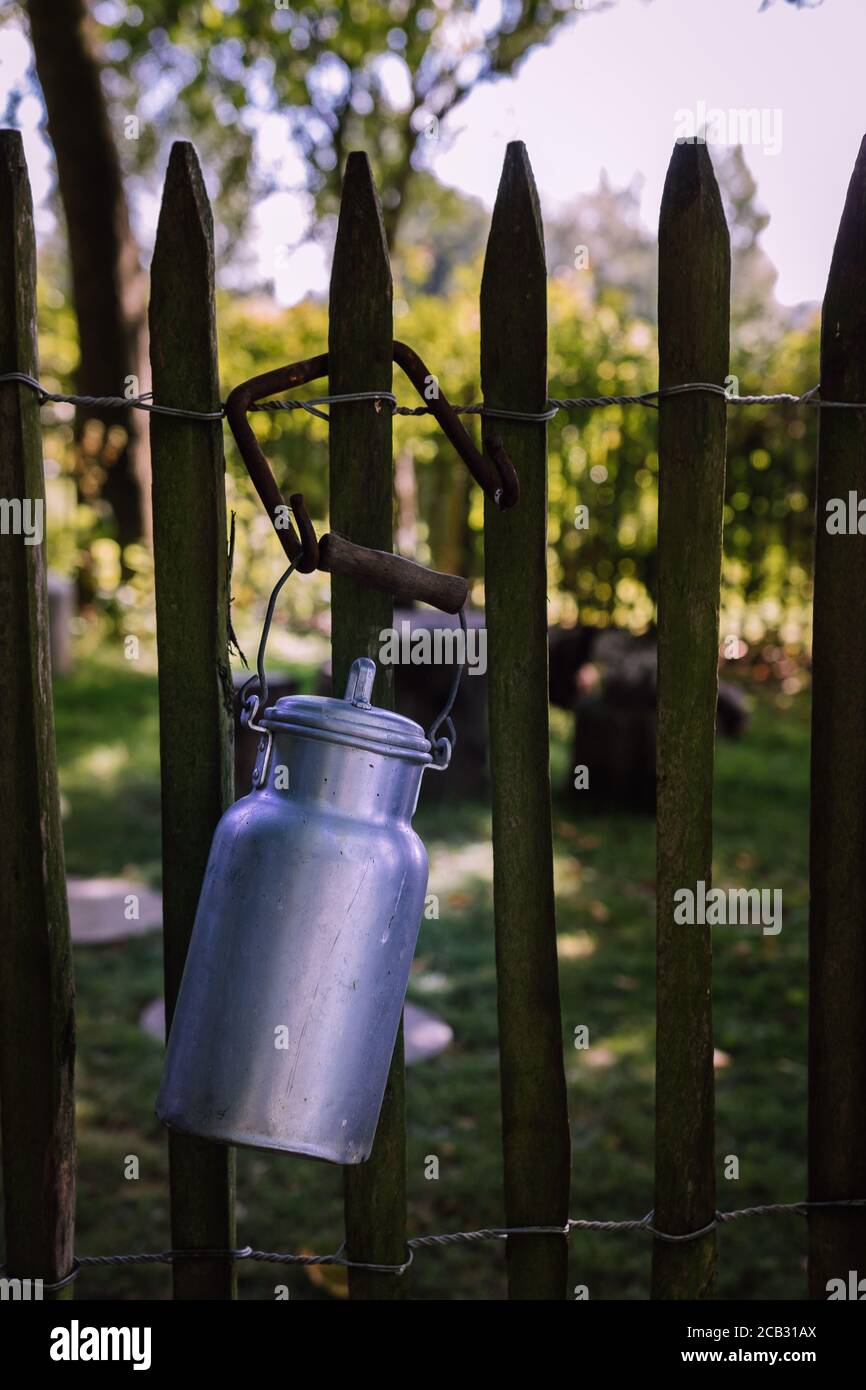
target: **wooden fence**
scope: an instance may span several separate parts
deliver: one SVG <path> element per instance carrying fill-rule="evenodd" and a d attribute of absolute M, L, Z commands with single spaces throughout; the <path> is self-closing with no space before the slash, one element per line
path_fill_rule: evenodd
<path fill-rule="evenodd" d="M 727 404 L 716 394 L 687 394 L 660 402 L 656 1154 L 655 1226 L 675 1236 L 712 1227 L 716 1206 L 710 927 L 676 928 L 674 891 L 711 878 L 713 772 Z M 485 506 L 485 576 L 493 819 L 495 927 L 504 1159 L 505 1226 L 565 1228 L 569 1213 L 570 1154 L 555 934 L 548 743 L 546 422 L 516 419 L 499 423 L 521 481 L 522 500 L 510 513 Z M 4 900 L 0 940 L 0 1053 L 7 1276 L 59 1282 L 72 1270 L 75 1188 L 73 992 L 50 686 L 44 547 L 0 536 L 0 704 L 7 720 L 0 755 L 0 878 Z M 821 417 L 816 508 L 810 920 L 809 1199 L 819 1201 L 866 1197 L 866 738 L 866 535 L 830 537 L 821 522 L 826 500 L 855 491 L 866 476 L 866 411 L 824 410 Z M 232 793 L 224 464 L 221 424 L 153 416 L 151 426 L 161 742 L 166 1003 L 171 1020 L 211 834 Z M 727 227 L 707 150 L 689 143 L 675 148 L 665 187 L 659 233 L 659 383 L 724 382 L 728 367 L 730 253 Z M 150 323 L 155 401 L 201 412 L 219 408 L 211 213 L 193 147 L 178 143 L 169 164 L 153 262 Z M 546 407 L 546 273 L 539 206 L 526 150 L 509 145 L 492 221 L 481 289 L 481 373 L 486 406 L 537 415 Z M 365 155 L 347 161 L 330 292 L 330 392 L 391 389 L 391 274 L 378 197 Z M 353 1262 L 400 1264 L 406 1249 L 405 1076 L 399 1037 L 372 1159 L 345 1174 L 346 1253 Z M 366 401 L 340 406 L 331 421 L 330 510 L 334 528 L 359 544 L 392 549 L 392 418 Z M 866 141 L 850 185 L 828 285 L 822 335 L 823 398 L 866 403 Z M 0 371 L 37 375 L 34 246 L 30 194 L 19 135 L 0 132 Z M 233 1154 L 215 1145 L 170 1137 L 172 1247 L 221 1251 L 235 1248 Z M 44 499 L 38 397 L 24 385 L 0 383 L 0 489 L 4 498 Z M 332 582 L 333 678 L 340 691 L 351 659 L 364 652 L 376 656 L 379 630 L 392 625 L 391 599 L 336 576 Z M 810 1212 L 809 1293 L 824 1298 L 827 1280 L 866 1265 L 866 1210 Z M 509 1297 L 559 1300 L 567 1295 L 567 1236 L 523 1233 L 507 1242 Z M 653 1242 L 653 1297 L 668 1299 L 713 1295 L 716 1233 L 686 1242 Z M 175 1260 L 174 1297 L 224 1299 L 236 1295 L 232 1258 Z M 352 1268 L 349 1293 L 361 1299 L 404 1298 L 410 1277 Z M 393 700 L 387 667 L 378 678 L 380 703 Z M 592 1193 L 577 1191 L 581 1208 L 592 1207 Z M 72 1297 L 71 1283 L 49 1296 Z"/>

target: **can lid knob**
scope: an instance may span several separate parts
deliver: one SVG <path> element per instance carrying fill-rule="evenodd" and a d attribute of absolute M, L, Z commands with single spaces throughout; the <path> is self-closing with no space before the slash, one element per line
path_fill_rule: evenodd
<path fill-rule="evenodd" d="M 370 657 L 358 657 L 351 665 L 344 698 L 354 706 L 361 708 L 371 708 L 371 703 L 370 697 L 376 674 L 376 664 Z"/>

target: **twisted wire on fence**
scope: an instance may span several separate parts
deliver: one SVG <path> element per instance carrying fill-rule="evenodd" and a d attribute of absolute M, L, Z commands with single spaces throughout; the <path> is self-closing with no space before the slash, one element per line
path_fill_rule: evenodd
<path fill-rule="evenodd" d="M 345 1243 L 334 1253 L 325 1255 L 255 1250 L 249 1246 L 235 1249 L 196 1249 L 75 1257 L 71 1272 L 56 1284 L 42 1284 L 43 1292 L 56 1292 L 73 1282 L 83 1268 L 121 1266 L 140 1264 L 171 1264 L 178 1260 L 207 1260 L 222 1259 L 297 1266 L 338 1266 L 400 1276 L 411 1266 L 416 1249 L 461 1245 L 525 1235 L 554 1235 L 567 1238 L 574 1231 L 604 1233 L 641 1231 L 665 1243 L 686 1243 L 702 1238 L 724 1224 L 752 1216 L 798 1215 L 807 1216 L 810 1210 L 834 1208 L 866 1208 L 866 1198 L 765 1204 L 727 1211 L 716 1211 L 713 1219 L 700 1229 L 682 1234 L 671 1234 L 655 1228 L 653 1211 L 640 1219 L 623 1220 L 570 1219 L 562 1226 L 491 1227 L 411 1237 L 406 1241 L 407 1257 L 402 1264 L 383 1264 L 349 1260 L 344 1253 Z"/>
<path fill-rule="evenodd" d="M 632 395 L 620 395 L 550 398 L 542 412 L 524 412 L 498 409 L 479 403 L 453 407 L 457 414 L 536 423 L 550 421 L 562 410 L 602 408 L 615 405 L 636 405 L 657 410 L 660 400 L 687 394 L 710 394 L 722 397 L 728 404 L 745 406 L 780 404 L 807 405 L 820 409 L 843 409 L 866 410 L 866 402 L 826 401 L 819 397 L 820 385 L 799 395 L 786 392 L 771 394 L 740 395 L 717 383 L 691 382 Z M 206 422 L 218 421 L 225 417 L 225 403 L 216 411 L 197 411 L 154 403 L 149 392 L 134 397 L 77 395 L 51 392 L 36 379 L 24 373 L 0 373 L 0 384 L 16 382 L 33 390 L 42 404 L 61 403 L 98 409 L 138 409 L 152 414 Z M 372 400 L 378 408 L 384 403 L 390 405 L 393 415 L 420 416 L 431 413 L 428 406 L 402 407 L 393 392 L 376 390 L 320 396 L 303 400 L 289 398 L 258 403 L 250 407 L 251 411 L 270 412 L 302 410 L 324 420 L 330 419 L 321 406 Z"/>

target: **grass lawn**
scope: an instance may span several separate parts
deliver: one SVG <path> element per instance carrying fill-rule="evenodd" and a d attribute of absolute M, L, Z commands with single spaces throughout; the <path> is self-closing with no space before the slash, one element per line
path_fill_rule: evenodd
<path fill-rule="evenodd" d="M 799 695 L 783 710 L 763 694 L 746 737 L 718 747 L 715 883 L 784 889 L 784 929 L 774 938 L 721 927 L 715 933 L 715 1015 L 719 1205 L 724 1208 L 803 1198 L 805 1177 L 808 697 Z M 640 1217 L 652 1207 L 654 996 L 654 824 L 638 817 L 579 818 L 565 801 L 556 800 L 555 816 L 563 1026 L 573 1141 L 572 1216 L 610 1218 Z M 423 924 L 409 997 L 441 1014 L 454 1028 L 455 1045 L 442 1057 L 411 1068 L 409 1080 L 409 1227 L 414 1234 L 502 1223 L 496 1014 L 488 814 L 482 805 L 464 805 L 418 814 L 417 825 L 431 852 L 431 890 L 441 898 L 441 919 Z M 169 1246 L 166 1141 L 152 1110 L 161 1068 L 161 1047 L 137 1027 L 140 1011 L 161 992 L 161 942 L 156 934 L 118 945 L 77 947 L 79 1186 L 77 1250 L 83 1254 L 163 1249 Z M 100 658 L 57 685 L 57 727 L 69 871 L 78 874 L 128 873 L 159 882 L 159 801 L 155 678 Z M 288 1157 L 238 1152 L 238 1244 L 323 1253 L 341 1242 L 341 1174 L 327 1165 Z M 804 1297 L 805 1222 L 792 1217 L 737 1222 L 719 1234 L 719 1295 L 726 1298 L 775 1299 Z M 572 1237 L 571 1284 L 587 1284 L 591 1298 L 647 1298 L 649 1289 L 650 1241 L 639 1233 Z M 504 1296 L 504 1252 L 500 1243 L 418 1252 L 411 1277 L 417 1298 L 494 1299 Z M 292 1298 L 327 1297 L 342 1291 L 342 1273 L 240 1265 L 241 1297 L 272 1298 L 276 1282 L 288 1283 Z M 79 1281 L 80 1298 L 157 1298 L 169 1295 L 170 1273 L 165 1266 L 86 1271 Z M 553 762 L 559 783 L 568 757 L 565 721 L 557 720 Z M 579 1024 L 589 1026 L 590 1050 L 577 1052 L 570 1041 Z M 138 1181 L 124 1179 L 124 1160 L 133 1153 L 141 1159 Z M 725 1155 L 740 1159 L 739 1181 L 723 1179 Z M 425 1156 L 440 1158 L 439 1181 L 424 1179 Z"/>

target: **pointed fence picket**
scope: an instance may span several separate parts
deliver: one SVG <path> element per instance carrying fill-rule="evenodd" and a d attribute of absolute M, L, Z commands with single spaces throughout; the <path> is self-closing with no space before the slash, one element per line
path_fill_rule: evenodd
<path fill-rule="evenodd" d="M 330 287 L 329 322 L 329 390 L 331 394 L 391 388 L 393 332 L 391 272 L 380 203 L 366 154 L 352 153 L 346 166 Z M 373 1150 L 367 1164 L 345 1168 L 345 1213 L 348 1257 L 355 1262 L 399 1264 L 405 1259 L 407 1174 L 403 1029 L 401 1022 Z M 393 550 L 392 416 L 369 401 L 333 406 L 330 430 L 330 518 L 333 531 L 356 543 L 381 551 Z M 352 661 L 359 656 L 378 656 L 380 631 L 393 625 L 393 597 L 346 576 L 331 576 L 333 693 L 342 696 Z M 398 1299 L 406 1296 L 407 1281 L 367 1270 L 349 1270 L 350 1296 L 362 1299 Z M 381 708 L 394 708 L 393 666 L 379 665 L 374 698 Z"/>
<path fill-rule="evenodd" d="M 866 411 L 825 410 L 820 417 L 817 475 L 811 757 L 809 1094 L 808 1130 L 809 1200 L 822 1202 L 866 1194 L 866 803 L 866 534 L 832 534 L 827 528 L 829 501 L 866 494 Z M 825 399 L 866 402 L 866 142 L 864 138 L 852 177 L 833 255 L 823 310 L 821 345 L 821 387 Z M 810 1215 L 809 1283 L 812 1298 L 827 1297 L 827 1281 L 866 1267 L 866 1210 L 813 1211 Z"/>
<path fill-rule="evenodd" d="M 711 992 L 711 928 L 705 925 L 677 926 L 673 919 L 675 891 L 711 880 L 714 735 L 718 681 L 719 617 L 725 467 L 726 403 L 720 396 L 691 394 L 661 400 L 659 411 L 657 790 L 657 996 L 655 1219 L 658 1229 L 677 1235 L 707 1227 L 715 1213 L 714 1097 Z M 730 246 L 721 200 L 706 145 L 677 145 L 666 178 L 659 227 L 659 383 L 662 388 L 697 381 L 723 382 L 727 378 L 730 301 Z M 654 1241 L 652 1290 L 657 1298 L 712 1296 L 716 1236 L 714 1232 L 684 1244 Z"/>
<path fill-rule="evenodd" d="M 568 1218 L 570 1148 L 555 924 L 548 712 L 547 595 L 547 423 L 492 419 L 488 427 L 500 435 L 520 477 L 520 503 L 504 513 L 485 500 L 485 615 L 488 632 L 488 673 L 496 954 L 506 1226 L 564 1226 Z M 543 414 L 547 398 L 546 270 L 540 208 L 525 146 L 513 141 L 508 147 L 491 225 L 481 289 L 481 374 L 486 407 Z M 508 1238 L 509 1295 L 514 1298 L 565 1298 L 567 1271 L 567 1238 L 541 1234 Z"/>
<path fill-rule="evenodd" d="M 74 1103 L 75 1011 L 51 689 L 45 544 L 27 544 L 22 533 L 0 535 L 0 706 L 3 710 L 3 736 L 0 745 L 0 884 L 0 1077 L 7 1278 L 58 1283 L 71 1272 L 73 1253 L 76 1171 Z M 36 312 L 36 259 L 31 196 L 20 133 L 0 130 L 0 372 L 37 373 Z M 0 385 L 0 492 L 6 501 L 30 502 L 32 520 L 45 501 L 38 401 L 32 393 L 11 382 Z M 54 1296 L 72 1298 L 71 1283 Z"/>
<path fill-rule="evenodd" d="M 232 795 L 231 727 L 232 691 L 228 653 L 227 539 L 222 432 L 219 424 L 152 415 L 151 420 L 154 549 L 159 677 L 166 1025 L 170 1027 L 213 832 Z M 211 211 L 193 146 L 181 141 L 173 147 L 167 173 L 151 273 L 150 340 L 154 398 L 168 405 L 202 412 L 219 409 L 219 391 L 214 304 L 214 261 Z M 174 1133 L 169 1138 L 173 1249 L 234 1249 L 234 1151 Z M 236 1284 L 234 1260 L 176 1260 L 172 1266 L 175 1299 L 232 1298 Z"/>

